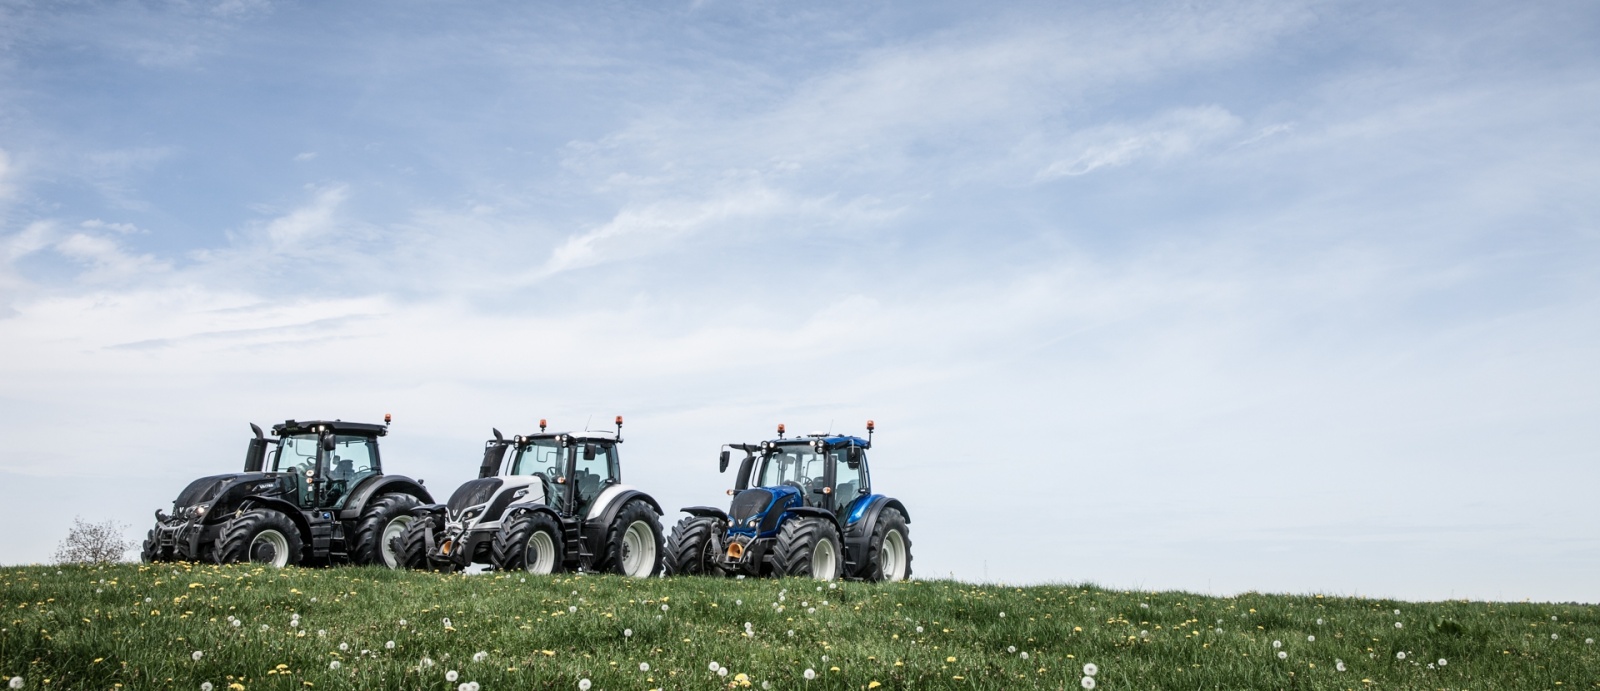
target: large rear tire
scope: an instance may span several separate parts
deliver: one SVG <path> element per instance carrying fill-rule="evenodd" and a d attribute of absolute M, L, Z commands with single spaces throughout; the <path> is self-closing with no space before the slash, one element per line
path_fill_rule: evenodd
<path fill-rule="evenodd" d="M 414 520 L 411 510 L 420 504 L 418 498 L 405 494 L 392 493 L 384 494 L 369 501 L 364 508 L 358 524 L 351 559 L 357 565 L 384 565 L 390 568 L 400 568 L 399 557 L 392 547 L 393 539 L 400 536 Z"/>
<path fill-rule="evenodd" d="M 667 553 L 664 545 L 662 528 L 655 510 L 643 499 L 633 499 L 625 503 L 607 530 L 603 552 L 595 570 L 641 578 L 659 575 L 662 571 L 664 558 Z"/>
<path fill-rule="evenodd" d="M 442 528 L 437 516 L 430 515 L 414 519 L 399 536 L 394 538 L 390 548 L 397 556 L 399 564 L 398 568 L 437 571 L 449 573 L 453 571 L 455 566 L 453 562 L 435 562 L 429 558 L 428 539 L 430 532 L 433 538 L 433 543 L 437 545 L 442 534 Z"/>
<path fill-rule="evenodd" d="M 241 513 L 229 520 L 223 527 L 217 553 L 218 561 L 223 564 L 252 562 L 265 564 L 278 568 L 301 563 L 303 543 L 299 529 L 289 517 L 281 512 L 266 508 L 255 508 Z"/>
<path fill-rule="evenodd" d="M 723 522 L 711 517 L 691 516 L 681 520 L 673 529 L 667 542 L 663 570 L 666 575 L 700 575 L 723 576 L 726 572 L 715 558 L 721 555 L 712 552 L 716 544 L 715 536 L 726 531 Z"/>
<path fill-rule="evenodd" d="M 869 543 L 869 552 L 867 561 L 866 578 L 871 581 L 903 581 L 911 577 L 911 543 L 906 519 L 900 511 L 894 508 L 884 508 L 879 516 Z"/>
<path fill-rule="evenodd" d="M 492 557 L 497 568 L 503 572 L 520 571 L 535 574 L 548 574 L 562 572 L 564 560 L 564 542 L 560 525 L 553 517 L 542 511 L 527 511 L 503 520 L 491 546 Z"/>
<path fill-rule="evenodd" d="M 826 581 L 836 580 L 840 576 L 843 562 L 843 550 L 837 529 L 831 521 L 815 516 L 788 520 L 780 530 L 771 558 L 775 575 L 810 578 Z"/>

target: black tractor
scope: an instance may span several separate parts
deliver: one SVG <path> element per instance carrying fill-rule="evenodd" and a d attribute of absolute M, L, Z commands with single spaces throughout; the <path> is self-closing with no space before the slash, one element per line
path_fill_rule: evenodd
<path fill-rule="evenodd" d="M 605 572 L 637 577 L 657 576 L 663 568 L 663 531 L 659 519 L 661 508 L 651 496 L 621 482 L 618 448 L 623 418 L 616 417 L 617 432 L 546 433 L 546 420 L 540 420 L 540 433 L 505 439 L 497 429 L 487 443 L 477 479 L 463 484 L 445 504 L 418 506 L 412 512 L 416 519 L 393 545 L 403 566 L 447 572 L 477 564 L 537 574 L 580 571 Z"/>
<path fill-rule="evenodd" d="M 841 578 L 887 581 L 905 580 L 911 576 L 909 514 L 898 499 L 874 493 L 866 455 L 875 426 L 871 419 L 866 424 L 867 438 L 819 433 L 796 438 L 784 438 L 784 425 L 778 425 L 778 438 L 756 444 L 729 444 L 720 454 L 720 470 L 726 473 L 732 449 L 745 453 L 738 468 L 729 512 L 705 505 L 682 509 L 690 515 L 674 527 L 668 543 L 668 572 L 677 574 L 791 576 L 830 580 Z"/>
<path fill-rule="evenodd" d="M 390 544 L 414 519 L 410 509 L 434 500 L 419 480 L 382 473 L 377 437 L 385 436 L 391 418 L 387 414 L 383 425 L 333 421 L 289 421 L 273 426 L 271 440 L 254 423 L 243 472 L 206 477 L 191 482 L 175 500 L 171 516 L 158 509 L 156 524 L 143 544 L 143 562 L 182 561 L 221 563 L 256 562 L 278 567 L 291 565 L 318 566 L 341 564 L 398 564 Z"/>

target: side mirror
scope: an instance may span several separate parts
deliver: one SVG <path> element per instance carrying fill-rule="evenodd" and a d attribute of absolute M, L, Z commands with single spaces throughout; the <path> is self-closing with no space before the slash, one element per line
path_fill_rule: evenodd
<path fill-rule="evenodd" d="M 724 450 L 720 452 L 719 468 L 719 472 L 726 472 L 728 466 L 730 461 L 730 451 Z"/>
<path fill-rule="evenodd" d="M 336 447 L 336 436 L 330 432 L 325 432 L 321 438 L 321 446 L 324 451 L 334 451 Z"/>
<path fill-rule="evenodd" d="M 862 462 L 863 456 L 861 448 L 853 446 L 849 448 L 847 456 L 847 464 L 851 469 L 855 469 L 859 468 Z"/>
<path fill-rule="evenodd" d="M 591 444 L 584 445 L 583 460 L 594 460 L 597 455 L 597 445 Z"/>

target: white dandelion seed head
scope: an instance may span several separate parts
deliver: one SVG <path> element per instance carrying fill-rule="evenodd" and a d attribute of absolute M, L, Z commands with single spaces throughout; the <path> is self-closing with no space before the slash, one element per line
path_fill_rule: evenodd
<path fill-rule="evenodd" d="M 1020 653 L 1020 658 L 1023 660 L 1028 660 L 1030 656 L 1031 655 L 1027 652 L 1025 651 Z"/>
<path fill-rule="evenodd" d="M 212 683 L 208 681 L 209 682 L 202 682 L 200 686 L 200 691 L 213 691 L 214 687 Z"/>
<path fill-rule="evenodd" d="M 816 610 L 816 608 L 812 607 L 807 609 L 807 613 L 810 614 L 815 614 Z"/>
<path fill-rule="evenodd" d="M 521 583 L 525 583 L 526 582 L 526 578 L 525 577 L 523 578 L 519 578 L 519 582 Z"/>
<path fill-rule="evenodd" d="M 299 624 L 300 623 L 298 619 L 294 619 L 289 622 L 289 626 L 292 628 L 298 628 Z"/>
<path fill-rule="evenodd" d="M 341 652 L 349 650 L 349 643 L 341 642 L 338 647 Z"/>
<path fill-rule="evenodd" d="M 1558 621 L 1558 617 L 1556 615 L 1552 615 L 1551 617 L 1551 621 L 1553 622 Z"/>
<path fill-rule="evenodd" d="M 1150 635 L 1148 630 L 1141 630 L 1139 634 L 1141 638 L 1148 639 Z"/>
<path fill-rule="evenodd" d="M 726 677 L 728 673 L 728 668 L 721 668 L 717 670 L 718 677 Z"/>
<path fill-rule="evenodd" d="M 1585 644 L 1588 645 L 1593 645 L 1594 643 L 1594 639 L 1592 638 L 1586 638 L 1585 640 Z"/>
<path fill-rule="evenodd" d="M 569 606 L 568 611 L 570 613 L 576 613 L 578 609 L 576 606 Z"/>
<path fill-rule="evenodd" d="M 709 662 L 708 669 L 710 671 L 715 672 L 720 669 L 720 665 L 715 661 Z"/>
<path fill-rule="evenodd" d="M 9 679 L 8 686 L 11 689 L 22 689 L 24 686 L 24 679 L 20 676 L 16 676 Z"/>
<path fill-rule="evenodd" d="M 736 605 L 742 605 L 742 599 L 737 599 L 736 601 Z"/>
<path fill-rule="evenodd" d="M 578 685 L 579 691 L 589 691 L 592 685 L 592 683 L 589 679 L 585 678 L 579 680 Z"/>
<path fill-rule="evenodd" d="M 266 624 L 262 624 L 261 626 L 260 624 L 259 630 L 264 632 L 269 630 L 270 626 Z"/>
<path fill-rule="evenodd" d="M 1396 660 L 1405 660 L 1406 656 L 1405 652 L 1401 651 L 1396 653 Z"/>
<path fill-rule="evenodd" d="M 451 627 L 451 620 L 447 617 L 441 619 L 442 626 L 447 627 Z"/>
<path fill-rule="evenodd" d="M 1272 647 L 1275 649 L 1281 648 L 1282 644 L 1280 640 L 1274 640 L 1272 643 Z"/>
<path fill-rule="evenodd" d="M 770 689 L 770 682 L 768 681 L 762 681 L 761 686 L 761 688 L 765 690 Z"/>
<path fill-rule="evenodd" d="M 419 662 L 419 667 L 424 668 L 428 668 L 433 667 L 435 663 L 431 658 L 427 657 L 423 657 Z"/>
<path fill-rule="evenodd" d="M 1346 667 L 1345 663 L 1341 660 L 1336 660 L 1335 667 L 1337 671 L 1342 672 L 1346 671 Z"/>
<path fill-rule="evenodd" d="M 1098 673 L 1099 669 L 1094 663 L 1088 663 L 1083 666 L 1082 671 L 1085 676 L 1093 677 Z"/>
<path fill-rule="evenodd" d="M 320 637 L 326 637 L 327 633 L 328 632 L 324 629 L 319 629 L 316 634 Z"/>
<path fill-rule="evenodd" d="M 402 618 L 398 620 L 398 626 L 403 627 L 407 626 L 407 620 Z"/>
<path fill-rule="evenodd" d="M 663 603 L 660 607 L 661 611 L 665 612 L 669 611 L 669 605 Z"/>
<path fill-rule="evenodd" d="M 147 596 L 144 600 L 145 603 L 150 603 L 152 602 L 152 598 Z"/>
<path fill-rule="evenodd" d="M 236 619 L 230 621 L 231 625 L 236 628 L 241 626 L 242 622 Z"/>
<path fill-rule="evenodd" d="M 787 635 L 792 638 L 795 634 L 795 633 L 793 629 L 787 631 Z"/>
<path fill-rule="evenodd" d="M 342 666 L 340 661 L 334 660 L 329 663 L 329 669 L 334 671 L 338 670 Z"/>
<path fill-rule="evenodd" d="M 917 633 L 923 633 L 925 628 L 919 625 L 915 629 Z"/>
<path fill-rule="evenodd" d="M 1005 612 L 1002 611 L 998 613 L 999 618 L 1005 618 L 1006 616 Z"/>
<path fill-rule="evenodd" d="M 1324 620 L 1321 618 L 1316 619 L 1316 624 L 1320 626 L 1324 624 Z"/>
<path fill-rule="evenodd" d="M 1080 684 L 1083 689 L 1094 689 L 1096 686 L 1095 678 L 1091 676 L 1086 676 L 1081 679 Z"/>
<path fill-rule="evenodd" d="M 624 630 L 623 635 L 626 637 L 631 637 L 633 634 L 631 628 L 628 628 Z"/>
<path fill-rule="evenodd" d="M 639 665 L 639 670 L 642 672 L 647 672 L 651 669 L 649 663 L 645 662 L 641 662 Z"/>
<path fill-rule="evenodd" d="M 1008 646 L 1008 648 L 1007 649 L 1009 653 L 1016 653 L 1017 651 L 1016 647 L 1014 646 Z"/>
<path fill-rule="evenodd" d="M 1288 653 L 1284 651 L 1278 651 L 1277 656 L 1280 660 L 1288 658 Z"/>
<path fill-rule="evenodd" d="M 1435 667 L 1434 663 L 1427 663 L 1427 668 L 1431 670 L 1436 668 Z"/>
<path fill-rule="evenodd" d="M 191 655 L 191 660 L 198 661 L 202 659 L 204 655 L 203 651 L 195 650 Z"/>
<path fill-rule="evenodd" d="M 1140 603 L 1140 607 L 1143 609 L 1148 609 L 1149 607 L 1148 603 Z"/>
<path fill-rule="evenodd" d="M 385 642 L 385 649 L 392 650 L 395 646 L 395 642 L 392 640 Z"/>
<path fill-rule="evenodd" d="M 1552 633 L 1551 636 L 1551 640 L 1558 640 L 1560 635 L 1556 633 Z"/>
<path fill-rule="evenodd" d="M 482 662 L 487 659 L 488 655 L 487 651 L 479 651 L 474 654 L 472 658 L 474 662 Z"/>
<path fill-rule="evenodd" d="M 1307 638 L 1307 642 L 1315 642 L 1316 638 L 1314 635 L 1308 635 Z"/>
<path fill-rule="evenodd" d="M 450 682 L 455 682 L 459 677 L 458 671 L 452 670 L 448 670 L 445 675 L 446 680 Z"/>
<path fill-rule="evenodd" d="M 1215 633 L 1220 634 L 1224 633 L 1223 628 L 1219 627 L 1215 629 Z"/>
<path fill-rule="evenodd" d="M 1401 610 L 1397 609 L 1393 609 L 1393 613 L 1395 616 L 1399 616 L 1401 614 Z"/>
<path fill-rule="evenodd" d="M 1441 657 L 1437 662 L 1438 667 L 1442 667 L 1447 666 L 1447 660 Z"/>
<path fill-rule="evenodd" d="M 1395 622 L 1395 625 L 1394 625 L 1396 629 L 1402 629 L 1403 627 L 1403 623 L 1401 622 Z"/>
<path fill-rule="evenodd" d="M 814 670 L 810 668 L 806 668 L 803 673 L 804 678 L 808 680 L 813 680 L 816 675 Z M 20 689 L 20 686 L 16 687 Z"/>

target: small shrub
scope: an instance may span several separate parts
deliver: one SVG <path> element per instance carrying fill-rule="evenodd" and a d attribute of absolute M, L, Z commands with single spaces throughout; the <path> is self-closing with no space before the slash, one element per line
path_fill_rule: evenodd
<path fill-rule="evenodd" d="M 57 564 L 82 563 L 104 563 L 121 561 L 127 551 L 136 547 L 138 542 L 123 539 L 127 526 L 111 520 L 100 523 L 87 523 L 80 517 L 75 517 L 68 535 L 58 546 L 54 559 Z"/>

